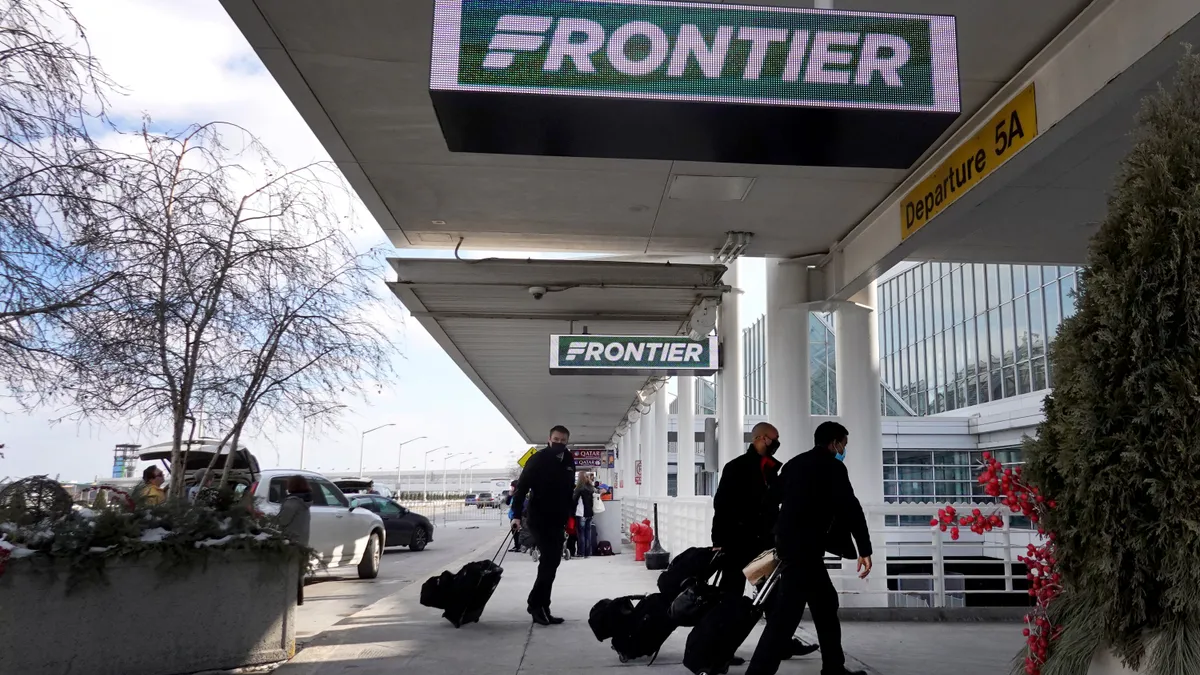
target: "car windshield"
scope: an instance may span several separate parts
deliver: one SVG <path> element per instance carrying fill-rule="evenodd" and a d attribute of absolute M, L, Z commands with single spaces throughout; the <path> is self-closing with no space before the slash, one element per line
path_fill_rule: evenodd
<path fill-rule="evenodd" d="M 480 498 L 489 498 L 491 497 L 491 493 L 481 493 L 477 496 Z"/>

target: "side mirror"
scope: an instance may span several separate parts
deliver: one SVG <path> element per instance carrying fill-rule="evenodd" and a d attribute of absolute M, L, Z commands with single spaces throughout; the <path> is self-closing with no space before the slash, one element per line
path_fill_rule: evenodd
<path fill-rule="evenodd" d="M 352 504 L 352 505 L 349 506 L 349 512 L 352 513 L 354 512 L 357 507 L 357 506 Z"/>

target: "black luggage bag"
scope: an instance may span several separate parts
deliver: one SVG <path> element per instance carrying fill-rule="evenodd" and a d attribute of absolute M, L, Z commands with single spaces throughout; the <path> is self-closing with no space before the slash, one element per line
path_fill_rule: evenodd
<path fill-rule="evenodd" d="M 650 664 L 652 665 L 662 645 L 676 628 L 669 616 L 670 601 L 662 594 L 656 593 L 645 596 L 638 602 L 629 618 L 628 623 L 613 631 L 612 646 L 622 663 L 646 656 L 651 656 Z"/>
<path fill-rule="evenodd" d="M 782 564 L 771 574 L 753 599 L 745 596 L 723 597 L 711 610 L 707 612 L 690 633 L 686 643 L 683 664 L 695 675 L 720 675 L 728 672 L 728 666 L 737 650 L 750 634 L 763 614 L 765 603 L 778 580 Z"/>
<path fill-rule="evenodd" d="M 635 610 L 635 602 L 645 596 L 624 596 L 613 599 L 606 599 L 598 601 L 592 608 L 589 613 L 588 623 L 596 639 L 601 642 L 609 639 L 626 628 L 631 623 L 633 614 Z"/>
<path fill-rule="evenodd" d="M 711 548 L 693 547 L 682 552 L 671 561 L 667 569 L 660 573 L 657 582 L 658 590 L 669 598 L 676 598 L 692 581 L 703 581 L 713 576 L 716 570 L 716 563 L 719 553 L 715 553 Z"/>
<path fill-rule="evenodd" d="M 457 628 L 469 623 L 478 622 L 484 610 L 500 581 L 503 571 L 501 565 L 510 540 L 507 535 L 492 559 L 468 563 L 455 574 L 443 573 L 426 581 L 422 586 L 421 604 L 444 610 L 442 616 Z"/>

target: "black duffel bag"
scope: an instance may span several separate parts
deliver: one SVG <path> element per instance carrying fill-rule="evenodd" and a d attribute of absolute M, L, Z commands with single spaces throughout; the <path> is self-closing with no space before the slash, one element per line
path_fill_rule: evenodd
<path fill-rule="evenodd" d="M 660 574 L 657 580 L 657 585 L 660 592 L 667 597 L 674 598 L 692 583 L 705 580 L 712 576 L 716 570 L 716 561 L 719 554 L 714 552 L 711 548 L 693 547 L 682 552 L 671 561 L 667 569 Z"/>
<path fill-rule="evenodd" d="M 719 574 L 712 584 L 702 581 L 693 581 L 687 585 L 671 603 L 668 613 L 673 622 L 682 627 L 695 627 L 709 611 L 718 604 L 721 598 L 721 592 L 715 584 L 719 583 Z"/>

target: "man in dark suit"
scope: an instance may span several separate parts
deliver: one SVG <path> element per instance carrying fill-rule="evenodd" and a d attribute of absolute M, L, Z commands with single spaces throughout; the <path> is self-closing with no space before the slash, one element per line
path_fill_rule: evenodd
<path fill-rule="evenodd" d="M 511 522 L 514 532 L 519 531 L 523 522 L 521 517 L 529 492 L 534 494 L 529 506 L 528 522 L 523 524 L 533 535 L 539 554 L 537 577 L 527 600 L 527 609 L 535 623 L 542 625 L 562 624 L 564 620 L 550 614 L 551 594 L 558 566 L 562 559 L 566 524 L 574 512 L 575 465 L 572 453 L 567 446 L 570 434 L 566 427 L 556 426 L 551 429 L 548 445 L 530 458 L 523 469 L 512 498 L 512 508 L 515 516 Z"/>
<path fill-rule="evenodd" d="M 782 464 L 773 457 L 780 445 L 779 433 L 773 425 L 763 421 L 753 427 L 751 443 L 744 454 L 730 461 L 723 467 L 718 488 L 713 500 L 714 514 L 711 537 L 714 549 L 720 553 L 719 564 L 722 571 L 719 587 L 727 594 L 744 595 L 746 582 L 742 569 L 756 557 L 774 546 L 774 529 L 779 510 L 778 473 Z M 818 648 L 793 638 L 790 649 L 784 658 L 812 653 Z M 740 665 L 740 657 L 732 665 Z"/>
<path fill-rule="evenodd" d="M 865 516 L 851 485 L 848 473 L 843 463 L 848 441 L 848 430 L 836 422 L 823 422 L 815 431 L 815 448 L 788 461 L 782 470 L 778 487 L 783 498 L 775 532 L 776 549 L 783 566 L 777 586 L 768 602 L 767 624 L 745 675 L 774 675 L 790 650 L 790 641 L 801 620 L 806 603 L 810 608 L 822 653 L 822 675 L 867 675 L 861 671 L 847 671 L 841 641 L 837 594 L 824 563 L 825 551 L 849 559 L 857 558 L 859 577 L 864 579 L 872 570 L 872 550 Z"/>

